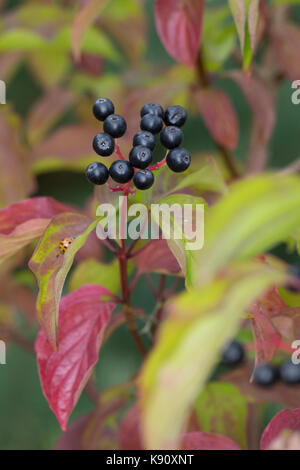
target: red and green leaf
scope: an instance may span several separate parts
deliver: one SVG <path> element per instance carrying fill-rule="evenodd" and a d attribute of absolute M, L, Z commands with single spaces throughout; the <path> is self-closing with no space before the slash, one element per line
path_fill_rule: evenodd
<path fill-rule="evenodd" d="M 37 300 L 37 311 L 40 322 L 51 345 L 55 349 L 57 346 L 57 324 L 60 298 L 65 280 L 73 262 L 75 254 L 84 244 L 87 238 L 97 225 L 97 221 L 93 221 L 87 217 L 76 213 L 65 213 L 57 216 L 51 221 L 30 260 L 29 266 L 35 275 L 39 285 L 39 292 Z M 67 237 L 74 237 L 73 243 L 69 246 L 64 254 L 60 254 L 59 249 L 59 242 Z"/>
<path fill-rule="evenodd" d="M 41 236 L 52 218 L 58 214 L 70 211 L 70 208 L 48 197 L 37 197 L 18 202 L 13 204 L 0 211 L 0 260 L 2 261 L 11 256 L 25 246 L 37 238 Z"/>
<path fill-rule="evenodd" d="M 77 61 L 80 57 L 81 47 L 84 36 L 87 30 L 92 24 L 99 14 L 101 10 L 106 4 L 108 0 L 87 0 L 83 5 L 77 14 L 74 20 L 72 27 L 72 47 L 74 56 Z"/>
<path fill-rule="evenodd" d="M 241 50 L 243 58 L 243 66 L 246 70 L 250 67 L 257 44 L 260 31 L 259 1 L 260 0 L 229 0 L 229 4 L 233 15 L 240 41 Z"/>
<path fill-rule="evenodd" d="M 296 431 L 300 431 L 300 407 L 292 410 L 283 410 L 278 413 L 270 422 L 265 429 L 261 438 L 260 445 L 260 449 L 264 450 L 268 449 L 272 444 L 272 442 L 278 438 L 284 431 L 288 431 L 292 432 Z"/>
<path fill-rule="evenodd" d="M 247 405 L 246 400 L 237 388 L 232 384 L 221 382 L 214 382 L 207 385 L 198 398 L 195 407 L 196 412 L 201 431 L 220 434 L 232 439 L 238 443 L 241 447 L 246 448 L 246 433 Z"/>
<path fill-rule="evenodd" d="M 59 348 L 54 352 L 52 345 L 48 340 L 45 331 L 41 328 L 37 338 L 35 347 L 37 355 L 38 367 L 43 391 L 51 409 L 55 414 L 63 430 L 66 430 L 68 419 L 78 400 L 92 372 L 93 366 L 97 363 L 99 350 L 101 346 L 105 328 L 115 307 L 114 303 L 102 299 L 110 296 L 110 292 L 106 289 L 99 285 L 86 285 L 81 288 L 69 294 L 61 300 L 59 308 L 58 338 Z"/>

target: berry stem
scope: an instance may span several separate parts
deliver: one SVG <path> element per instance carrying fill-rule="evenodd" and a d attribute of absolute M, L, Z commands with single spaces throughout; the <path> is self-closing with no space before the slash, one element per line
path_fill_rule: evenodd
<path fill-rule="evenodd" d="M 127 205 L 124 200 L 122 205 L 121 224 L 121 245 L 118 257 L 119 261 L 120 271 L 121 286 L 124 305 L 123 310 L 129 329 L 136 344 L 142 356 L 145 357 L 147 353 L 146 349 L 139 335 L 134 319 L 131 308 L 130 301 L 130 291 L 128 283 L 127 261 L 127 257 L 125 240 L 124 236 L 125 236 L 125 213 Z"/>
<path fill-rule="evenodd" d="M 154 171 L 159 169 L 165 165 L 168 152 L 167 150 L 165 157 L 160 161 L 154 165 L 148 168 L 148 170 Z"/>
<path fill-rule="evenodd" d="M 120 148 L 116 142 L 115 144 L 115 152 L 117 155 L 121 160 L 125 160 L 125 158 L 122 153 L 120 149 Z"/>

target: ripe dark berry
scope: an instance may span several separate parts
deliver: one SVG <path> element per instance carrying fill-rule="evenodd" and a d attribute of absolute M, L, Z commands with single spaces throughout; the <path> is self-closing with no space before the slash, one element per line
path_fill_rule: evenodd
<path fill-rule="evenodd" d="M 103 127 L 104 131 L 112 136 L 112 137 L 117 138 L 121 137 L 125 134 L 127 127 L 127 125 L 125 120 L 122 116 L 115 114 L 111 114 L 105 119 Z"/>
<path fill-rule="evenodd" d="M 254 372 L 253 380 L 256 385 L 265 386 L 269 386 L 273 385 L 276 381 L 278 377 L 278 373 L 276 368 L 273 365 L 269 364 L 262 364 L 257 366 Z"/>
<path fill-rule="evenodd" d="M 160 132 L 163 126 L 163 122 L 161 118 L 153 114 L 147 114 L 142 117 L 142 118 L 140 126 L 142 130 L 152 132 L 150 133 L 156 134 Z"/>
<path fill-rule="evenodd" d="M 147 114 L 153 114 L 158 116 L 162 118 L 163 120 L 164 116 L 164 111 L 161 105 L 154 103 L 147 103 L 149 104 L 145 104 L 141 110 L 140 114 L 141 116 L 142 117 Z"/>
<path fill-rule="evenodd" d="M 177 127 L 173 126 L 168 126 L 163 129 L 160 134 L 160 140 L 162 145 L 168 149 L 173 149 L 180 146 L 183 140 L 183 134 L 181 130 Z"/>
<path fill-rule="evenodd" d="M 288 272 L 291 276 L 292 277 L 288 282 L 286 286 L 286 288 L 292 292 L 299 292 L 300 288 L 299 284 L 300 278 L 300 269 L 299 265 L 293 265 L 289 267 Z"/>
<path fill-rule="evenodd" d="M 105 184 L 108 179 L 109 175 L 108 168 L 107 170 L 106 166 L 99 162 L 94 162 L 89 165 L 86 170 L 86 176 L 88 180 L 92 183 L 97 185 L 101 185 Z"/>
<path fill-rule="evenodd" d="M 154 135 L 150 132 L 146 131 L 140 131 L 134 136 L 133 141 L 133 146 L 138 146 L 140 145 L 148 148 L 153 151 L 155 147 L 156 143 Z"/>
<path fill-rule="evenodd" d="M 137 189 L 143 190 L 147 190 L 148 189 L 153 185 L 154 181 L 154 176 L 152 172 L 152 171 L 145 169 L 139 171 L 135 173 L 133 180 L 134 184 L 135 185 Z"/>
<path fill-rule="evenodd" d="M 132 165 L 136 168 L 144 169 L 148 167 L 152 160 L 152 153 L 150 149 L 146 147 L 140 146 L 135 146 L 131 151 L 129 155 L 129 160 Z"/>
<path fill-rule="evenodd" d="M 110 156 L 114 152 L 115 144 L 113 139 L 109 134 L 105 133 L 98 133 L 94 138 L 93 143 L 93 147 L 96 153 L 102 156 Z"/>
<path fill-rule="evenodd" d="M 172 106 L 168 107 L 165 113 L 164 120 L 166 125 L 169 126 L 173 125 L 174 126 L 181 127 L 185 124 L 187 117 L 187 113 L 183 107 L 176 105 L 178 106 Z"/>
<path fill-rule="evenodd" d="M 100 121 L 104 121 L 108 116 L 114 113 L 115 109 L 113 104 L 112 101 L 106 98 L 100 98 L 95 101 L 95 102 L 93 106 L 93 113 L 96 118 Z"/>
<path fill-rule="evenodd" d="M 119 183 L 125 183 L 129 182 L 132 178 L 134 174 L 134 170 L 132 166 L 128 161 L 123 160 L 119 160 L 113 162 L 109 170 L 110 175 L 113 180 Z"/>
<path fill-rule="evenodd" d="M 290 360 L 286 360 L 288 361 L 283 362 L 280 367 L 279 370 L 279 375 L 281 380 L 287 384 L 299 384 L 300 382 L 300 364 L 295 364 Z"/>
<path fill-rule="evenodd" d="M 172 171 L 177 172 L 182 172 L 186 170 L 190 165 L 191 161 L 191 156 L 189 152 L 183 148 L 178 148 L 171 150 L 168 154 L 166 160 L 167 164 Z"/>
<path fill-rule="evenodd" d="M 235 366 L 243 362 L 244 358 L 244 349 L 242 345 L 242 344 L 235 340 L 226 345 L 222 353 L 222 362 L 226 365 L 231 366 Z"/>

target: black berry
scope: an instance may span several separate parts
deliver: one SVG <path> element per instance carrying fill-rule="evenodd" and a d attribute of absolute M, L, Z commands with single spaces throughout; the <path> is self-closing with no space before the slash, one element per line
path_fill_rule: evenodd
<path fill-rule="evenodd" d="M 190 165 L 191 161 L 191 156 L 189 152 L 183 148 L 177 148 L 170 151 L 167 156 L 166 162 L 170 169 L 175 172 L 182 172 L 186 170 Z"/>
<path fill-rule="evenodd" d="M 114 113 L 115 109 L 113 104 L 112 101 L 106 98 L 100 98 L 95 101 L 95 102 L 93 106 L 93 113 L 96 118 L 100 121 L 104 121 L 108 116 Z"/>
<path fill-rule="evenodd" d="M 187 117 L 187 113 L 183 107 L 176 105 L 178 106 L 172 106 L 168 107 L 165 113 L 164 120 L 166 125 L 168 126 L 172 125 L 174 126 L 181 127 L 185 124 Z"/>
<path fill-rule="evenodd" d="M 154 182 L 154 176 L 152 172 L 152 171 L 145 169 L 139 171 L 135 173 L 133 180 L 134 184 L 138 189 L 143 190 L 149 189 L 153 184 Z"/>
<path fill-rule="evenodd" d="M 280 379 L 284 382 L 288 384 L 299 384 L 300 382 L 300 364 L 295 364 L 290 361 L 292 360 L 288 360 L 284 362 L 280 365 L 279 372 Z"/>
<path fill-rule="evenodd" d="M 119 183 L 125 183 L 129 182 L 132 178 L 134 174 L 134 170 L 132 166 L 128 161 L 123 160 L 119 160 L 113 162 L 109 170 L 110 175 L 113 180 Z"/>
<path fill-rule="evenodd" d="M 162 145 L 168 149 L 173 149 L 180 146 L 183 140 L 183 134 L 181 130 L 177 127 L 173 126 L 168 126 L 163 129 L 160 134 L 160 140 Z"/>
<path fill-rule="evenodd" d="M 94 138 L 93 143 L 93 147 L 96 153 L 102 156 L 110 156 L 114 152 L 115 144 L 113 139 L 109 134 L 105 133 L 98 133 Z"/>
<path fill-rule="evenodd" d="M 148 148 L 153 151 L 155 147 L 156 144 L 154 135 L 150 132 L 146 131 L 140 131 L 134 136 L 133 141 L 133 146 L 138 146 L 140 145 Z"/>
<path fill-rule="evenodd" d="M 109 175 L 108 168 L 107 170 L 106 166 L 99 162 L 94 162 L 89 165 L 86 170 L 86 176 L 88 180 L 92 183 L 97 185 L 101 185 L 105 184 L 108 179 Z"/>
<path fill-rule="evenodd" d="M 148 167 L 152 160 L 152 153 L 150 149 L 146 147 L 140 146 L 135 146 L 131 151 L 129 155 L 129 160 L 132 165 L 136 168 L 144 169 Z"/>
<path fill-rule="evenodd" d="M 141 116 L 142 117 L 147 114 L 153 114 L 163 119 L 164 117 L 164 111 L 161 105 L 154 103 L 146 103 L 141 110 L 140 114 Z"/>
<path fill-rule="evenodd" d="M 122 116 L 115 114 L 111 114 L 105 119 L 103 127 L 104 131 L 112 136 L 112 137 L 117 138 L 121 137 L 125 134 L 127 127 L 127 125 L 125 120 Z"/>
<path fill-rule="evenodd" d="M 142 130 L 152 132 L 150 133 L 156 134 L 160 132 L 163 126 L 163 122 L 161 118 L 156 115 L 152 114 L 147 114 L 142 117 L 142 118 L 140 126 Z"/>
<path fill-rule="evenodd" d="M 299 292 L 300 271 L 300 269 L 299 265 L 293 265 L 289 267 L 288 272 L 292 277 L 289 281 L 286 286 L 286 288 L 292 292 Z"/>
<path fill-rule="evenodd" d="M 226 365 L 231 366 L 235 366 L 243 362 L 245 354 L 244 351 L 242 344 L 235 340 L 226 345 L 222 353 L 222 362 Z"/>
<path fill-rule="evenodd" d="M 273 385 L 276 381 L 278 377 L 278 373 L 276 368 L 273 365 L 269 364 L 262 364 L 257 366 L 254 372 L 253 380 L 256 385 L 265 386 L 269 386 Z"/>

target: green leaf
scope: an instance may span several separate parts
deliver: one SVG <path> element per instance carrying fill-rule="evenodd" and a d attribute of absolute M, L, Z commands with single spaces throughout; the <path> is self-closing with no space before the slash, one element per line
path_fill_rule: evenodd
<path fill-rule="evenodd" d="M 155 347 L 149 355 L 143 368 L 139 381 L 139 386 L 143 439 L 146 449 L 178 449 L 181 432 L 190 410 L 217 361 L 222 347 L 233 337 L 240 323 L 242 315 L 252 302 L 273 284 L 284 283 L 286 279 L 283 274 L 261 263 L 249 263 L 235 266 L 226 277 L 219 278 L 199 290 L 182 294 L 169 304 L 167 320 L 161 326 Z"/>
<path fill-rule="evenodd" d="M 205 9 L 203 28 L 202 46 L 205 60 L 205 65 L 209 71 L 214 72 L 220 69 L 227 58 L 231 55 L 236 43 L 236 31 L 233 24 L 228 24 L 228 19 L 231 15 L 230 9 L 226 6 L 221 8 L 209 8 Z"/>
<path fill-rule="evenodd" d="M 39 35 L 31 31 L 24 29 L 14 29 L 1 33 L 0 40 L 0 52 L 9 51 L 15 51 L 16 49 L 20 51 L 29 51 L 38 49 L 46 45 L 46 41 Z"/>
<path fill-rule="evenodd" d="M 192 155 L 192 166 L 186 171 L 184 175 L 179 173 L 172 173 L 166 165 L 155 172 L 155 185 L 150 189 L 142 194 L 137 193 L 135 199 L 146 204 L 150 204 L 170 195 L 175 192 L 187 188 L 189 192 L 195 190 L 195 194 L 204 193 L 206 190 L 223 194 L 227 192 L 226 184 L 219 168 L 215 161 L 212 157 L 205 157 L 198 155 Z"/>
<path fill-rule="evenodd" d="M 207 191 L 214 191 L 223 194 L 227 192 L 227 187 L 221 172 L 213 158 L 207 157 L 206 161 L 207 163 L 198 170 L 191 172 L 187 173 L 183 178 L 182 176 L 178 183 L 173 190 L 175 192 L 185 188 L 194 189 L 202 192 Z"/>
<path fill-rule="evenodd" d="M 191 284 L 191 275 L 192 261 L 196 251 L 202 248 L 203 244 L 204 222 L 204 202 L 202 198 L 184 194 L 174 194 L 158 200 L 155 204 L 161 205 L 165 204 L 167 210 L 170 209 L 170 233 L 166 232 L 159 213 L 151 208 L 151 216 L 156 223 L 161 227 L 164 238 L 165 237 L 169 247 L 179 264 L 186 278 L 186 282 L 188 286 Z M 191 224 L 197 218 L 199 225 L 197 233 L 198 240 L 198 244 L 194 247 L 192 240 L 188 240 L 185 233 L 183 223 L 185 222 Z M 184 205 L 189 205 L 192 207 L 192 211 L 189 215 L 184 209 Z M 182 220 L 177 220 L 175 215 L 178 208 Z"/>
<path fill-rule="evenodd" d="M 83 52 L 94 54 L 97 54 L 114 62 L 120 62 L 120 55 L 112 42 L 105 33 L 98 29 L 91 27 L 85 34 L 81 47 Z M 53 41 L 51 45 L 54 50 L 63 51 L 69 52 L 71 45 L 71 29 L 68 27 L 64 27 L 57 35 Z"/>
<path fill-rule="evenodd" d="M 63 287 L 67 275 L 73 262 L 75 254 L 84 244 L 89 234 L 96 228 L 97 220 L 93 221 L 87 217 L 76 213 L 65 213 L 54 217 L 48 226 L 34 253 L 29 263 L 29 267 L 36 276 L 39 286 L 39 292 L 37 300 L 37 311 L 40 322 L 44 330 L 51 345 L 56 349 L 57 343 L 57 325 L 59 305 Z M 59 242 L 67 237 L 74 237 L 73 243 L 69 246 L 64 254 L 60 254 L 59 249 Z"/>
<path fill-rule="evenodd" d="M 107 4 L 109 0 L 90 0 L 84 4 L 77 14 L 74 20 L 72 27 L 72 47 L 74 56 L 77 61 L 80 57 L 82 42 L 88 29 L 92 24 L 102 10 Z"/>
<path fill-rule="evenodd" d="M 108 18 L 109 18 L 113 21 L 123 20 L 129 18 L 134 18 L 140 15 L 143 11 L 141 5 L 135 0 L 115 0 L 107 5 L 103 11 L 103 15 Z"/>
<path fill-rule="evenodd" d="M 110 264 L 105 264 L 93 259 L 87 259 L 76 266 L 74 270 L 71 275 L 69 283 L 69 290 L 72 291 L 77 289 L 85 284 L 99 284 L 105 287 L 113 293 L 117 294 L 120 290 L 120 286 L 119 263 L 117 259 Z"/>
<path fill-rule="evenodd" d="M 245 398 L 235 386 L 229 383 L 214 382 L 207 385 L 201 393 L 196 402 L 195 407 L 196 412 L 201 431 L 204 432 L 220 434 L 229 437 L 234 441 L 238 443 L 241 447 L 246 448 L 246 432 L 247 410 L 247 403 Z"/>
<path fill-rule="evenodd" d="M 209 283 L 221 269 L 234 260 L 243 260 L 268 250 L 280 242 L 285 240 L 300 224 L 300 214 L 299 210 L 300 198 L 300 180 L 298 176 L 263 175 L 238 182 L 231 185 L 229 194 L 216 203 L 209 211 L 205 221 L 205 244 L 203 250 L 196 254 L 197 262 L 197 272 L 195 271 L 195 281 L 196 285 Z"/>
<path fill-rule="evenodd" d="M 246 71 L 251 64 L 257 41 L 257 33 L 259 21 L 259 0 L 228 0 L 234 19 L 239 37 L 243 59 L 243 67 Z"/>

